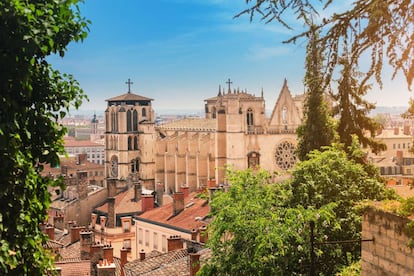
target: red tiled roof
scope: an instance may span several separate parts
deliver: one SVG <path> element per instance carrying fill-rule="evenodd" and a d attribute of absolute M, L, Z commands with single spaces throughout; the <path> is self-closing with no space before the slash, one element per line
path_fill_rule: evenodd
<path fill-rule="evenodd" d="M 87 276 L 91 275 L 91 262 L 88 260 L 83 261 L 79 260 L 80 261 L 70 262 L 56 262 L 54 267 L 61 268 L 61 276 Z"/>
<path fill-rule="evenodd" d="M 64 146 L 67 147 L 103 147 L 103 145 L 101 144 L 96 143 L 89 140 L 78 140 L 74 139 L 71 137 L 65 137 L 64 140 Z"/>
<path fill-rule="evenodd" d="M 131 187 L 126 191 L 119 194 L 115 196 L 115 213 L 118 214 L 133 212 L 138 212 L 142 210 L 141 200 L 137 202 L 133 201 L 134 195 L 134 187 Z M 95 209 L 101 212 L 108 213 L 108 204 L 106 203 L 102 205 Z"/>
<path fill-rule="evenodd" d="M 184 203 L 185 207 L 183 211 L 176 215 L 177 216 L 172 217 L 173 211 L 173 202 L 154 209 L 146 212 L 138 216 L 138 219 L 141 218 L 145 219 L 147 221 L 152 221 L 169 225 L 189 230 L 196 229 L 205 224 L 200 220 L 203 218 L 209 213 L 209 207 L 207 201 L 203 199 L 196 197 L 197 193 L 192 193 L 184 199 Z"/>

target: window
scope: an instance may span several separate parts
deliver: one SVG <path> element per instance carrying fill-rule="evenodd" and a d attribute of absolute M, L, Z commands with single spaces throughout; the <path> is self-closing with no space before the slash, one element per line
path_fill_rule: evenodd
<path fill-rule="evenodd" d="M 123 224 L 123 228 L 124 232 L 130 232 L 130 221 L 124 221 Z"/>
<path fill-rule="evenodd" d="M 247 111 L 246 117 L 248 130 L 249 132 L 252 131 L 253 131 L 254 122 L 253 111 L 250 107 Z"/>
<path fill-rule="evenodd" d="M 149 247 L 149 241 L 150 237 L 149 230 L 146 230 L 145 233 L 145 246 Z"/>
<path fill-rule="evenodd" d="M 134 138 L 134 150 L 138 150 L 138 139 L 136 135 Z"/>
<path fill-rule="evenodd" d="M 396 149 L 396 144 L 393 144 L 393 149 Z"/>
<path fill-rule="evenodd" d="M 131 150 L 132 148 L 132 139 L 129 135 L 128 140 L 128 150 Z"/>
<path fill-rule="evenodd" d="M 144 107 L 142 110 L 142 117 L 146 117 L 146 110 Z"/>
<path fill-rule="evenodd" d="M 132 127 L 132 115 L 130 110 L 128 110 L 127 113 L 127 123 L 126 121 L 127 127 L 127 131 L 131 131 L 132 130 L 131 125 Z"/>
<path fill-rule="evenodd" d="M 137 113 L 138 114 L 136 110 L 134 110 L 133 115 L 133 131 L 137 131 L 138 123 L 138 117 Z"/>
<path fill-rule="evenodd" d="M 253 152 L 249 153 L 247 157 L 248 157 L 248 168 L 257 168 L 259 166 L 260 162 L 260 154 L 256 152 Z"/>
<path fill-rule="evenodd" d="M 153 234 L 153 249 L 156 250 L 158 249 L 158 235 L 155 231 Z"/>
<path fill-rule="evenodd" d="M 141 228 L 139 228 L 138 233 L 138 240 L 139 244 L 142 244 L 143 242 L 143 229 Z"/>

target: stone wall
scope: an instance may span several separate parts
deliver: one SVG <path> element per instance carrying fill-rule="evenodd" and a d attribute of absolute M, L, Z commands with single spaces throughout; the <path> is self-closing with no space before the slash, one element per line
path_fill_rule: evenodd
<path fill-rule="evenodd" d="M 368 208 L 363 217 L 362 228 L 362 239 L 374 239 L 374 241 L 362 242 L 362 275 L 414 275 L 414 257 L 413 250 L 407 246 L 409 238 L 404 231 L 405 226 L 410 220 L 406 218 L 390 213 L 372 208 Z"/>

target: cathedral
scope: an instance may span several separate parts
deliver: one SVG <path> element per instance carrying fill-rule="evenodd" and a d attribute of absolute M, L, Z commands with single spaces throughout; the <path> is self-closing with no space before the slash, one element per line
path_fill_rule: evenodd
<path fill-rule="evenodd" d="M 285 80 L 269 117 L 267 117 L 263 91 L 257 96 L 246 91 L 232 90 L 229 81 L 227 90 L 220 87 L 217 96 L 205 99 L 205 118 L 186 118 L 160 124 L 155 124 L 155 113 L 152 107 L 152 99 L 132 93 L 130 89 L 131 82 L 127 81 L 129 88 L 127 93 L 108 99 L 108 105 L 105 112 L 106 126 L 106 177 L 117 181 L 119 187 L 126 186 L 139 181 L 145 190 L 155 190 L 158 182 L 169 195 L 184 186 L 189 187 L 191 192 L 207 186 L 212 182 L 216 185 L 226 184 L 225 171 L 227 166 L 237 169 L 255 168 L 260 167 L 272 172 L 289 170 L 296 162 L 295 154 L 297 137 L 295 131 L 302 119 L 304 95 L 293 97 Z"/>

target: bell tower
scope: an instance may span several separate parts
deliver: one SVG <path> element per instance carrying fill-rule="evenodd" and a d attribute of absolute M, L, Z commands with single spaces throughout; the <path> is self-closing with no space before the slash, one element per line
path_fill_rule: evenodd
<path fill-rule="evenodd" d="M 105 168 L 106 178 L 117 179 L 117 187 L 123 187 L 128 185 L 132 185 L 132 181 L 140 180 L 143 186 L 148 189 L 154 189 L 154 178 L 155 164 L 154 149 L 155 133 L 154 129 L 155 123 L 155 114 L 151 106 L 152 99 L 135 94 L 131 92 L 131 85 L 133 82 L 129 78 L 127 83 L 129 92 L 106 100 L 108 104 L 105 113 L 105 118 L 106 122 L 105 127 L 105 141 L 106 145 L 105 154 Z"/>

